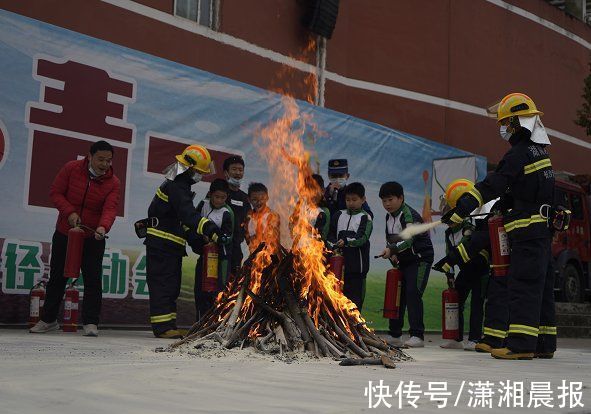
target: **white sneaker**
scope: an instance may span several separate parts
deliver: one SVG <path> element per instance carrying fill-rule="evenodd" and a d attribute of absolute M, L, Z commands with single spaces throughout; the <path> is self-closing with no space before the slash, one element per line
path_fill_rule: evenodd
<path fill-rule="evenodd" d="M 448 340 L 439 345 L 441 348 L 446 349 L 463 349 L 464 347 L 461 341 L 452 340 Z"/>
<path fill-rule="evenodd" d="M 402 337 L 395 337 L 391 335 L 388 335 L 383 338 L 386 342 L 388 345 L 396 347 L 401 347 L 403 346 L 403 342 L 401 338 Z"/>
<path fill-rule="evenodd" d="M 473 341 L 467 340 L 464 344 L 464 350 L 467 351 L 475 351 L 475 347 L 477 343 Z"/>
<path fill-rule="evenodd" d="M 93 337 L 97 337 L 98 335 L 98 329 L 97 325 L 93 324 L 87 324 L 83 326 L 84 333 L 83 336 Z"/>
<path fill-rule="evenodd" d="M 49 323 L 43 322 L 45 321 L 39 320 L 34 326 L 30 328 L 29 332 L 32 333 L 44 333 L 52 331 L 55 331 L 59 329 L 59 325 L 56 321 Z"/>
<path fill-rule="evenodd" d="M 424 341 L 421 339 L 417 337 L 413 336 L 411 336 L 408 340 L 404 342 L 404 345 L 408 346 L 410 348 L 415 348 L 424 347 Z"/>

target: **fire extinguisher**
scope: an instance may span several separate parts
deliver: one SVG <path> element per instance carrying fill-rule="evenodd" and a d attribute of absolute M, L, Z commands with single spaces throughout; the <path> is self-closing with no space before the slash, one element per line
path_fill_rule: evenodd
<path fill-rule="evenodd" d="M 398 268 L 393 268 L 388 271 L 386 277 L 386 284 L 383 311 L 383 317 L 389 319 L 398 319 L 399 317 L 400 302 L 402 286 L 402 273 Z"/>
<path fill-rule="evenodd" d="M 202 292 L 216 292 L 218 289 L 219 265 L 219 251 L 218 246 L 214 243 L 209 243 L 204 246 L 202 258 L 203 258 L 202 279 Z"/>
<path fill-rule="evenodd" d="M 494 215 L 488 219 L 488 227 L 491 246 L 492 259 L 491 268 L 492 266 L 494 276 L 507 276 L 510 262 L 510 250 L 508 236 L 504 227 L 502 216 L 498 215 Z"/>
<path fill-rule="evenodd" d="M 31 288 L 30 293 L 30 308 L 29 319 L 28 323 L 29 327 L 33 327 L 40 319 L 42 310 L 44 303 L 46 294 L 46 290 L 45 288 L 46 284 L 46 280 L 41 280 Z"/>
<path fill-rule="evenodd" d="M 64 311 L 62 331 L 67 332 L 76 332 L 77 330 L 78 317 L 79 297 L 79 292 L 76 287 L 77 279 L 74 279 L 67 288 L 65 292 Z"/>
<path fill-rule="evenodd" d="M 344 264 L 344 257 L 339 249 L 335 249 L 333 253 L 329 259 L 328 264 L 329 269 L 335 276 L 341 282 L 343 278 Z"/>
<path fill-rule="evenodd" d="M 442 338 L 456 340 L 459 338 L 459 296 L 458 292 L 454 287 L 454 282 L 453 277 L 448 277 L 448 288 L 442 292 Z"/>
<path fill-rule="evenodd" d="M 78 227 L 74 227 L 69 230 L 64 271 L 64 278 L 71 278 L 75 279 L 79 277 L 84 243 L 84 230 Z"/>

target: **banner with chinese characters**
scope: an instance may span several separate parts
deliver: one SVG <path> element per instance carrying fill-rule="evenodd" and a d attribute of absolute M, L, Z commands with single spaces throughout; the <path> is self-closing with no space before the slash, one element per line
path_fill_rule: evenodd
<path fill-rule="evenodd" d="M 117 219 L 110 233 L 103 263 L 103 303 L 101 323 L 147 325 L 148 317 L 144 248 L 132 230 L 132 223 L 146 215 L 148 206 L 163 177 L 160 173 L 187 144 L 198 143 L 208 146 L 218 172 L 195 186 L 196 202 L 203 198 L 212 179 L 223 176 L 222 161 L 231 154 L 241 154 L 246 160 L 245 184 L 252 181 L 268 182 L 268 170 L 253 143 L 253 137 L 260 128 L 280 116 L 284 110 L 279 95 L 242 83 L 8 12 L 0 10 L 0 189 L 1 193 L 0 238 L 0 323 L 17 324 L 28 320 L 28 292 L 37 281 L 49 276 L 50 242 L 58 214 L 49 198 L 49 187 L 60 168 L 70 160 L 85 157 L 92 142 L 105 139 L 115 147 L 113 167 L 122 184 L 121 202 Z M 369 203 L 375 213 L 374 233 L 371 239 L 375 246 L 383 245 L 384 214 L 377 196 L 381 183 L 394 179 L 404 184 L 407 203 L 429 215 L 430 174 L 433 159 L 468 156 L 466 152 L 299 101 L 300 111 L 314 120 L 315 127 L 306 139 L 326 180 L 326 165 L 330 158 L 348 158 L 351 179 L 365 184 Z M 193 270 L 185 268 L 183 296 L 178 312 L 181 324 L 189 324 L 195 316 L 191 299 Z M 484 158 L 476 157 L 478 176 L 483 176 L 486 166 Z M 376 261 L 373 268 L 385 265 Z"/>

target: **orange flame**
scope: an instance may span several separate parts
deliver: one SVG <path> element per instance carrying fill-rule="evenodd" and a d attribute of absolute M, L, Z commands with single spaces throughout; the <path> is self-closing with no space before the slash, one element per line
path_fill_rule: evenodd
<path fill-rule="evenodd" d="M 301 112 L 294 97 L 294 93 L 284 88 L 277 91 L 282 94 L 283 115 L 261 129 L 255 137 L 254 143 L 270 171 L 269 194 L 270 206 L 279 217 L 280 231 L 276 232 L 272 225 L 264 228 L 257 226 L 256 239 L 249 242 L 249 247 L 252 251 L 262 242 L 266 243 L 263 248 L 253 259 L 249 287 L 253 293 L 258 294 L 266 281 L 262 281 L 264 269 L 271 264 L 273 255 L 279 255 L 278 236 L 279 232 L 281 245 L 292 250 L 294 254 L 293 266 L 300 291 L 296 293 L 301 301 L 308 303 L 308 311 L 317 327 L 322 308 L 329 309 L 329 316 L 342 326 L 353 337 L 346 320 L 354 319 L 357 323 L 365 323 L 355 305 L 342 294 L 342 284 L 327 267 L 326 256 L 327 252 L 323 241 L 312 224 L 318 215 L 318 202 L 322 192 L 313 178 L 310 163 L 311 154 L 306 150 L 304 142 L 313 144 L 317 136 L 323 135 L 317 128 L 310 114 Z M 306 100 L 311 103 L 315 100 L 318 90 L 317 73 L 311 73 L 305 78 Z M 246 296 L 241 317 L 244 321 L 254 308 L 251 298 Z M 312 39 L 302 53 L 309 54 L 316 49 L 316 42 Z M 256 337 L 263 328 L 257 325 L 251 331 L 251 337 Z M 286 78 L 289 74 L 290 68 L 284 67 L 278 78 Z M 274 287 L 277 281 L 272 280 Z"/>

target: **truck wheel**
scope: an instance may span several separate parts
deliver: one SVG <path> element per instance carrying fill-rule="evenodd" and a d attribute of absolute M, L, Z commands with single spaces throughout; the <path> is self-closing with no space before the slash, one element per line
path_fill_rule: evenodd
<path fill-rule="evenodd" d="M 578 270 L 576 266 L 572 264 L 567 264 L 564 269 L 562 273 L 561 292 L 560 297 L 563 302 L 577 303 L 582 302 L 582 289 L 580 275 Z"/>

